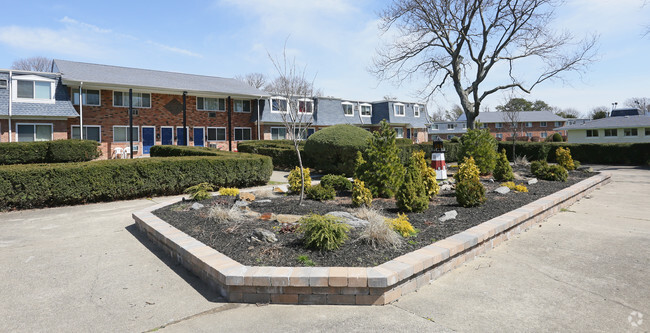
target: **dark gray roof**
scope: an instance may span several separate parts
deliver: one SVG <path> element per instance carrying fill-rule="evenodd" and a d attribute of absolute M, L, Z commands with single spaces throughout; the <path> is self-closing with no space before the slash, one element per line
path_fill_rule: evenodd
<path fill-rule="evenodd" d="M 613 117 L 603 118 L 595 120 L 581 124 L 577 124 L 565 126 L 555 129 L 558 130 L 566 130 L 589 129 L 616 128 L 629 128 L 646 127 L 650 127 L 650 116 L 622 116 L 618 117 Z"/>
<path fill-rule="evenodd" d="M 56 84 L 55 97 L 55 103 L 42 103 L 12 102 L 12 117 L 26 116 L 35 117 L 78 117 L 78 114 L 72 105 L 66 89 L 59 79 Z M 2 89 L 0 92 L 0 116 L 8 116 L 9 112 L 9 89 Z M 8 73 L 4 73 L 0 72 L 0 79 L 8 79 Z M 27 72 L 21 72 L 21 74 L 30 74 Z"/>
<path fill-rule="evenodd" d="M 64 83 L 79 82 L 122 86 L 155 88 L 179 91 L 217 93 L 256 97 L 269 96 L 267 93 L 252 87 L 240 81 L 230 78 L 226 78 L 152 70 L 77 62 L 55 59 L 54 63 L 55 69 L 61 72 Z"/>
<path fill-rule="evenodd" d="M 525 111 L 519 113 L 519 122 L 538 122 L 543 121 L 550 122 L 561 121 L 565 121 L 565 119 L 549 111 Z M 478 114 L 477 120 L 483 123 L 493 123 L 506 122 L 504 119 L 504 114 L 501 112 L 483 112 Z M 464 113 L 456 121 L 464 121 L 467 119 Z"/>

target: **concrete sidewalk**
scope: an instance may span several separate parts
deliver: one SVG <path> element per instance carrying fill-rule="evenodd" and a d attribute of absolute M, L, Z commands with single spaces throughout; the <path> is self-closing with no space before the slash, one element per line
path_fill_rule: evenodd
<path fill-rule="evenodd" d="M 0 213 L 0 323 L 0 331 L 145 331 L 163 328 L 170 331 L 265 331 L 290 332 L 331 331 L 619 331 L 643 332 L 650 330 L 650 204 L 650 170 L 625 167 L 610 167 L 614 181 L 535 228 L 449 273 L 417 292 L 405 296 L 391 305 L 381 307 L 244 305 L 224 303 L 198 279 L 166 257 L 134 228 L 131 212 L 168 199 L 138 200 L 6 213 Z M 643 320 L 631 315 L 634 311 L 644 314 Z"/>

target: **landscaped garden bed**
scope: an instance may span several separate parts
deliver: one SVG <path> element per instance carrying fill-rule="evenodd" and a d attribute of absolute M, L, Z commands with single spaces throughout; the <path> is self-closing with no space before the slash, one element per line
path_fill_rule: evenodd
<path fill-rule="evenodd" d="M 298 205 L 299 195 L 268 194 L 248 204 L 245 210 L 253 212 L 237 221 L 216 221 L 210 217 L 210 209 L 216 205 L 231 207 L 235 202 L 234 197 L 220 196 L 198 202 L 205 207 L 196 210 L 191 208 L 192 203 L 185 201 L 161 208 L 153 212 L 158 217 L 192 237 L 222 253 L 241 264 L 255 266 L 338 266 L 361 267 L 375 266 L 458 233 L 570 186 L 595 174 L 579 171 L 571 171 L 566 182 L 538 180 L 535 184 L 528 185 L 526 180 L 514 182 L 528 186 L 528 192 L 511 191 L 504 195 L 493 191 L 502 184 L 486 177 L 481 181 L 486 190 L 487 201 L 481 206 L 465 208 L 457 203 L 453 190 L 444 189 L 431 201 L 429 209 L 420 213 L 407 213 L 409 221 L 418 232 L 413 236 L 404 239 L 400 247 L 386 246 L 373 246 L 359 238 L 364 227 L 351 228 L 348 240 L 336 251 L 323 251 L 305 248 L 299 232 L 288 223 L 278 222 L 277 216 L 288 215 L 326 214 L 337 211 L 349 212 L 354 215 L 359 209 L 353 207 L 349 193 L 338 196 L 333 200 L 324 201 L 304 200 L 303 205 Z M 396 218 L 399 212 L 394 199 L 380 199 L 373 199 L 372 207 L 387 218 Z M 251 241 L 254 230 L 259 228 L 265 229 L 274 233 L 278 241 L 273 243 Z M 515 168 L 516 172 L 527 179 L 535 178 L 526 168 Z M 456 218 L 440 222 L 439 217 L 450 211 L 456 211 Z"/>

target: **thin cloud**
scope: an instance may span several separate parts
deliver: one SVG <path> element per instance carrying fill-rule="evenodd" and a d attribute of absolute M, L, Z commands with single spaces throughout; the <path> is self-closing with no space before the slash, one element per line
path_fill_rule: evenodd
<path fill-rule="evenodd" d="M 193 57 L 203 58 L 202 54 L 195 53 L 188 50 L 183 49 L 155 42 L 148 40 L 147 43 L 154 46 L 167 51 L 185 55 Z"/>

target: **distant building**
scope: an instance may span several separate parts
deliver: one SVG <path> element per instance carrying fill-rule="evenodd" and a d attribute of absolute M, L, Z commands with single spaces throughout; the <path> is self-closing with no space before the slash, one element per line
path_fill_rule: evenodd
<path fill-rule="evenodd" d="M 556 130 L 564 131 L 568 132 L 568 143 L 650 143 L 650 117 L 646 116 L 637 115 L 635 116 L 617 116 L 599 119 L 579 124 L 574 124 L 556 128 Z"/>

